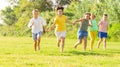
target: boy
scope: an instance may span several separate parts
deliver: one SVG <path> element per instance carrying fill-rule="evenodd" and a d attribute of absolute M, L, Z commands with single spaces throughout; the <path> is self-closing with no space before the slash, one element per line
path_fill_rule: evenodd
<path fill-rule="evenodd" d="M 99 36 L 98 47 L 99 48 L 101 43 L 103 40 L 104 38 L 104 48 L 106 51 L 106 41 L 108 28 L 108 24 L 107 19 L 108 15 L 107 14 L 103 14 L 103 16 L 102 20 L 98 23 L 99 29 L 98 38 Z"/>
<path fill-rule="evenodd" d="M 56 27 L 55 30 L 55 34 L 57 38 L 57 44 L 59 48 L 60 46 L 60 52 L 63 52 L 65 42 L 66 32 L 66 24 L 64 23 L 68 22 L 69 24 L 69 22 L 66 16 L 62 14 L 64 13 L 63 12 L 64 8 L 60 6 L 58 6 L 57 9 L 57 16 L 55 17 L 53 25 L 48 29 L 51 30 L 55 27 Z"/>
<path fill-rule="evenodd" d="M 89 21 L 90 17 L 90 13 L 85 13 L 84 18 L 74 21 L 73 24 L 75 24 L 77 22 L 81 22 L 80 25 L 78 32 L 78 41 L 74 44 L 74 48 L 77 48 L 78 45 L 82 43 L 82 38 L 84 41 L 84 52 L 86 49 L 87 44 L 87 40 L 88 32 L 87 31 L 89 24 L 90 26 Z"/>
<path fill-rule="evenodd" d="M 34 42 L 34 50 L 36 51 L 38 47 L 38 50 L 40 50 L 40 45 L 41 37 L 43 30 L 44 28 L 45 30 L 46 22 L 42 17 L 38 16 L 38 9 L 35 9 L 32 11 L 33 17 L 30 21 L 28 25 L 28 27 L 32 29 L 32 35 Z"/>

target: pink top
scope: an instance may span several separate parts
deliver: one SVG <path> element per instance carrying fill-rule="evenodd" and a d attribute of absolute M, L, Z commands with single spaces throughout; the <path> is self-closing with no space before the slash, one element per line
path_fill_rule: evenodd
<path fill-rule="evenodd" d="M 99 31 L 102 32 L 107 32 L 108 28 L 108 22 L 103 20 L 102 20 L 98 23 L 99 29 Z"/>

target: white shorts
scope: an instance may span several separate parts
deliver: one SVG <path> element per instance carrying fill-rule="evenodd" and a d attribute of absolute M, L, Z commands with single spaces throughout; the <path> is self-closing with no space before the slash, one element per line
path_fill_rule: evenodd
<path fill-rule="evenodd" d="M 62 37 L 64 37 L 65 39 L 66 35 L 66 31 L 56 32 L 55 30 L 55 34 L 58 40 L 59 39 Z"/>

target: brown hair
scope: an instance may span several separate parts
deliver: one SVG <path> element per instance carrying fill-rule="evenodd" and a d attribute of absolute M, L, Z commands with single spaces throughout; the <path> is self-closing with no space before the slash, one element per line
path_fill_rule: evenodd
<path fill-rule="evenodd" d="M 83 15 L 87 15 L 91 16 L 91 13 L 87 12 Z"/>
<path fill-rule="evenodd" d="M 97 17 L 93 14 L 90 14 L 94 16 L 95 19 Z"/>
<path fill-rule="evenodd" d="M 108 14 L 103 14 L 104 16 L 108 16 Z"/>
<path fill-rule="evenodd" d="M 60 10 L 60 8 L 63 12 L 64 8 L 65 7 L 59 6 L 58 5 L 57 10 Z"/>

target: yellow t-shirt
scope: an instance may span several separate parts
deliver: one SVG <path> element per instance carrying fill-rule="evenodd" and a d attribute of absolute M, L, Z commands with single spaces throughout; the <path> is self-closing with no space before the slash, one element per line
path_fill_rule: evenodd
<path fill-rule="evenodd" d="M 59 32 L 64 31 L 66 30 L 66 26 L 65 23 L 67 19 L 67 17 L 63 15 L 61 17 L 59 16 L 56 17 L 54 21 L 54 22 L 56 26 L 56 27 L 55 31 Z"/>

